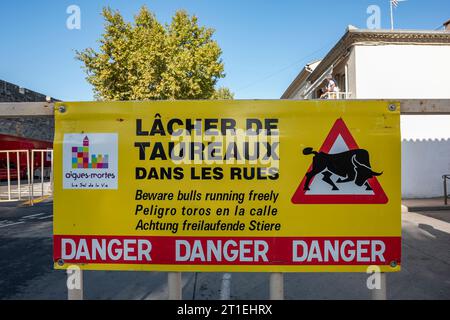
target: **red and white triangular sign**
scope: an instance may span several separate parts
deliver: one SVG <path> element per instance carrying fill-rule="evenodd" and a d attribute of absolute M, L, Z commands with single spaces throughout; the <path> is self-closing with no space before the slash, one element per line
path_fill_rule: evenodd
<path fill-rule="evenodd" d="M 377 180 L 375 176 L 368 179 L 367 182 L 370 186 L 372 191 L 365 186 L 358 186 L 353 182 L 338 183 L 337 181 L 340 177 L 334 174 L 329 177 L 337 185 L 339 190 L 332 190 L 332 186 L 321 178 L 323 174 L 319 173 L 311 179 L 309 186 L 309 190 L 304 190 L 304 186 L 306 179 L 306 174 L 291 199 L 293 204 L 384 204 L 388 202 L 388 198 Z M 356 149 L 360 149 L 341 117 L 334 124 L 319 151 L 329 154 L 334 154 Z M 312 167 L 311 164 L 307 172 L 311 171 Z"/>

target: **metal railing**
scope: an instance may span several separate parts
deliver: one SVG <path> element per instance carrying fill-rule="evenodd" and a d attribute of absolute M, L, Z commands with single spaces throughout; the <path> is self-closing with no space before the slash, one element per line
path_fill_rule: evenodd
<path fill-rule="evenodd" d="M 0 183 L 0 202 L 9 201 L 19 201 L 27 199 L 32 206 L 35 197 L 41 197 L 50 196 L 53 192 L 53 149 L 35 149 L 33 150 L 0 150 L 0 155 L 4 154 L 5 156 L 0 158 L 6 162 L 0 167 L 0 180 L 6 181 L 6 184 Z M 40 190 L 35 190 L 35 177 L 39 178 Z M 36 162 L 38 162 L 39 166 L 35 166 Z M 50 168 L 46 163 L 50 162 Z"/>
<path fill-rule="evenodd" d="M 447 179 L 450 180 L 450 174 L 446 174 L 442 176 L 443 180 L 444 199 L 444 204 L 447 205 L 448 203 L 448 199 L 449 195 L 447 191 Z"/>
<path fill-rule="evenodd" d="M 325 92 L 321 97 L 321 99 L 340 99 L 338 100 L 346 99 L 350 99 L 351 93 L 352 92 Z"/>
<path fill-rule="evenodd" d="M 6 154 L 6 168 L 0 168 L 0 173 L 2 172 L 5 170 L 5 176 L 7 181 L 6 198 L 8 199 L 2 199 L 3 192 L 0 192 L 0 201 L 13 201 L 22 200 L 22 190 L 21 186 L 22 174 L 21 155 L 22 153 L 26 154 L 26 173 L 28 189 L 28 195 L 30 202 L 32 198 L 30 186 L 30 159 L 28 150 L 0 150 L 0 154 Z M 12 181 L 14 173 L 11 169 L 15 170 L 15 177 L 17 180 L 17 198 L 12 196 Z M 11 162 L 11 155 L 13 158 L 15 153 L 15 163 Z M 0 180 L 5 178 L 1 173 L 0 176 Z M 13 163 L 15 164 L 15 168 L 11 168 Z M 1 185 L 0 188 L 4 188 Z"/>
<path fill-rule="evenodd" d="M 31 176 L 31 191 L 32 195 L 31 201 L 31 205 L 33 205 L 34 191 L 34 180 L 35 174 L 34 167 L 36 156 L 35 158 L 35 153 L 40 154 L 40 180 L 41 198 L 43 198 L 46 194 L 44 186 L 44 182 L 46 177 L 46 172 L 48 172 L 49 184 L 47 190 L 50 195 L 53 191 L 53 149 L 34 149 L 30 151 L 32 155 L 31 168 L 32 175 Z M 48 156 L 50 154 L 50 159 L 51 165 L 49 169 L 45 165 L 44 158 Z"/>

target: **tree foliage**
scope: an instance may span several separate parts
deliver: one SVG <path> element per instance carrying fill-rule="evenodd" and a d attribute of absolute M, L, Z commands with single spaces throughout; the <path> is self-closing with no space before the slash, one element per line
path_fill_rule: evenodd
<path fill-rule="evenodd" d="M 234 99 L 234 95 L 229 88 L 223 87 L 219 87 L 214 93 L 211 99 Z"/>
<path fill-rule="evenodd" d="M 229 89 L 225 88 L 214 89 L 218 80 L 224 77 L 224 66 L 220 57 L 222 52 L 216 41 L 211 38 L 215 30 L 198 25 L 198 20 L 195 15 L 191 16 L 182 10 L 176 12 L 170 23 L 163 26 L 149 10 L 144 6 L 134 18 L 134 23 L 126 22 L 120 12 L 104 8 L 102 14 L 105 20 L 105 29 L 102 35 L 98 52 L 90 47 L 76 54 L 77 59 L 83 62 L 87 77 L 87 81 L 93 86 L 96 97 L 103 100 L 138 100 L 195 99 L 232 99 L 233 95 Z"/>

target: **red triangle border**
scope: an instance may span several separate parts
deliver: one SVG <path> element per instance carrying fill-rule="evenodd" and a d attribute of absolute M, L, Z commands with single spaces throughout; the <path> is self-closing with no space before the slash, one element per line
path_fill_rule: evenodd
<path fill-rule="evenodd" d="M 291 202 L 295 204 L 385 204 L 388 202 L 388 198 L 376 177 L 371 177 L 368 181 L 373 190 L 374 194 L 372 195 L 306 195 L 303 188 L 306 178 L 306 172 L 300 184 L 291 199 Z M 334 124 L 319 151 L 328 153 L 339 135 L 341 135 L 344 141 L 350 149 L 359 149 L 357 144 L 342 118 L 338 118 Z M 308 172 L 311 170 L 312 164 L 311 164 L 307 171 Z M 314 178 L 311 181 L 312 184 Z"/>

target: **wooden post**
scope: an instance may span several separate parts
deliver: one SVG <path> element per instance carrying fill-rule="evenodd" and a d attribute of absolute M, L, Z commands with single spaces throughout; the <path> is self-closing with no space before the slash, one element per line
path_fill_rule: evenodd
<path fill-rule="evenodd" d="M 400 102 L 401 106 L 401 110 L 400 111 L 402 115 L 450 115 L 450 99 L 396 99 L 398 100 L 385 99 L 385 101 Z M 45 116 L 52 117 L 54 114 L 54 103 L 38 102 L 0 102 L 0 111 L 1 109 L 0 118 L 3 117 L 40 116 L 38 117 Z M 363 101 L 369 101 L 372 99 L 360 100 Z M 350 100 L 356 100 L 355 98 Z"/>
<path fill-rule="evenodd" d="M 169 300 L 181 300 L 182 298 L 182 282 L 181 273 L 179 272 L 168 272 L 168 286 Z"/>
<path fill-rule="evenodd" d="M 79 269 L 67 269 L 67 274 L 68 282 L 70 281 L 69 277 L 73 276 L 74 272 L 79 274 L 79 288 L 75 289 L 70 289 L 68 285 L 68 300 L 83 300 L 83 270 Z"/>
<path fill-rule="evenodd" d="M 381 274 L 380 272 L 380 289 L 373 289 L 371 290 L 372 294 L 372 300 L 385 300 L 387 299 L 386 284 L 386 273 L 382 272 Z"/>
<path fill-rule="evenodd" d="M 231 292 L 231 277 L 232 277 L 230 273 L 227 273 L 223 274 L 221 286 L 220 296 L 220 300 L 230 300 Z"/>
<path fill-rule="evenodd" d="M 270 300 L 284 300 L 284 277 L 283 273 L 271 273 L 270 276 Z"/>

